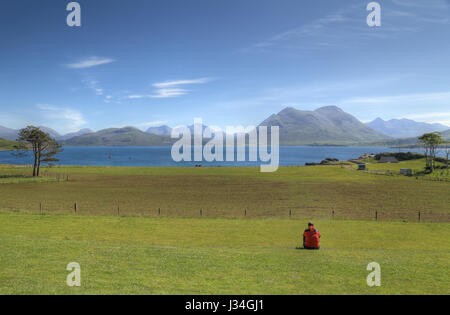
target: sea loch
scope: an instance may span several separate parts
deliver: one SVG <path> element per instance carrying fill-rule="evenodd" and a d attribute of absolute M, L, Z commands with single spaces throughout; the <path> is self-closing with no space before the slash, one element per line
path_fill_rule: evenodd
<path fill-rule="evenodd" d="M 171 158 L 171 146 L 149 146 L 145 147 L 64 147 L 64 151 L 57 156 L 60 160 L 56 165 L 104 166 L 148 167 L 193 167 L 200 164 L 204 167 L 260 167 L 260 161 L 250 161 L 240 162 L 236 160 L 233 162 L 205 162 L 190 162 L 184 161 L 180 162 L 176 162 Z M 303 166 L 308 162 L 319 162 L 326 158 L 336 158 L 340 160 L 346 160 L 356 158 L 365 153 L 398 152 L 399 149 L 384 147 L 350 147 L 328 146 L 281 146 L 279 154 L 280 160 L 280 166 Z M 0 151 L 0 164 L 17 164 L 21 165 L 32 164 L 32 157 L 30 152 L 27 157 L 18 158 L 10 151 Z M 402 149 L 402 151 L 412 151 L 421 153 L 420 149 Z M 246 150 L 248 155 L 248 147 Z"/>

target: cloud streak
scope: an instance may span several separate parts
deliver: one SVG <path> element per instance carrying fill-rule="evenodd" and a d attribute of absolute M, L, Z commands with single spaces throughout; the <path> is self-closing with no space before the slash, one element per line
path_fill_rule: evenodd
<path fill-rule="evenodd" d="M 94 80 L 86 79 L 88 80 L 83 80 L 83 83 L 90 89 L 95 92 L 96 95 L 101 96 L 104 94 L 104 90 L 100 87 L 99 86 L 99 82 L 95 80 Z"/>
<path fill-rule="evenodd" d="M 202 84 L 204 84 L 212 81 L 212 78 L 200 78 L 198 79 L 184 80 L 170 81 L 159 83 L 157 83 L 153 84 L 154 87 L 159 88 L 167 88 L 174 87 L 182 85 Z"/>
<path fill-rule="evenodd" d="M 128 99 L 136 99 L 155 98 L 169 98 L 181 96 L 187 94 L 188 91 L 183 89 L 158 89 L 155 94 L 141 95 L 130 95 L 129 94 Z"/>
<path fill-rule="evenodd" d="M 420 1 L 398 0 L 382 5 L 382 26 L 378 28 L 370 28 L 364 23 L 368 13 L 365 9 L 365 6 L 359 1 L 350 1 L 347 7 L 338 12 L 320 17 L 310 22 L 269 37 L 241 50 L 245 53 L 272 52 L 280 52 L 280 49 L 297 52 L 304 51 L 313 51 L 327 49 L 331 47 L 346 49 L 353 47 L 363 46 L 371 43 L 376 40 L 396 39 L 407 34 L 412 34 L 423 31 L 429 25 L 445 25 L 450 23 L 447 11 L 449 7 L 449 1 L 437 0 Z"/>
<path fill-rule="evenodd" d="M 185 85 L 189 85 L 204 84 L 214 80 L 211 78 L 198 78 L 200 79 L 177 80 L 173 81 L 169 81 L 151 84 L 157 90 L 152 94 L 136 94 L 128 95 L 127 99 L 143 99 L 160 98 L 158 99 L 166 98 L 170 98 L 177 97 L 188 94 L 190 91 L 181 87 Z"/>
<path fill-rule="evenodd" d="M 292 29 L 286 31 L 282 33 L 275 35 L 268 39 L 255 44 L 247 50 L 258 49 L 263 49 L 271 47 L 284 42 L 309 37 L 317 36 L 323 33 L 324 30 L 328 28 L 329 25 L 346 22 L 347 20 L 342 14 L 338 14 L 336 15 L 330 15 L 316 20 L 311 23 Z"/>
<path fill-rule="evenodd" d="M 83 69 L 95 67 L 102 65 L 108 64 L 113 62 L 116 60 L 109 58 L 91 57 L 86 59 L 78 61 L 78 62 L 70 64 L 67 64 L 66 67 L 70 69 Z"/>

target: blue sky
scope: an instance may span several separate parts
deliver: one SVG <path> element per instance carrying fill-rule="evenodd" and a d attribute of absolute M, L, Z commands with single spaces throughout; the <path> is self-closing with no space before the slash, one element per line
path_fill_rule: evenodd
<path fill-rule="evenodd" d="M 382 27 L 370 28 L 366 23 L 368 1 L 354 0 L 339 1 L 263 0 L 141 0 L 125 1 L 113 0 L 79 1 L 82 9 L 82 27 L 69 28 L 66 24 L 68 0 L 16 0 L 0 2 L 0 125 L 18 129 L 28 124 L 45 125 L 64 133 L 84 128 L 98 129 L 133 125 L 141 129 L 163 124 L 174 126 L 193 123 L 194 117 L 201 117 L 206 124 L 224 127 L 228 125 L 255 125 L 287 106 L 310 110 L 326 105 L 336 105 L 366 122 L 377 117 L 387 119 L 406 117 L 420 121 L 445 123 L 450 126 L 450 0 L 400 0 L 378 1 L 382 8 Z"/>

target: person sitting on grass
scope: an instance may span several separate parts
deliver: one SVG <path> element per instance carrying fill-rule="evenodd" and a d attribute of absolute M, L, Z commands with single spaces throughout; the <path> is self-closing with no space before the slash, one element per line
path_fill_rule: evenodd
<path fill-rule="evenodd" d="M 303 243 L 304 249 L 312 250 L 316 250 L 320 249 L 320 238 L 321 236 L 319 230 L 315 228 L 313 223 L 309 222 L 311 223 L 308 223 L 308 229 L 305 230 L 303 236 Z"/>

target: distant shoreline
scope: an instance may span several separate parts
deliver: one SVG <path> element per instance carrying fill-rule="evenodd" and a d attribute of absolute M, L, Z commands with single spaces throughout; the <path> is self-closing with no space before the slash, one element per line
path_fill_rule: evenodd
<path fill-rule="evenodd" d="M 86 146 L 84 147 L 76 146 L 65 147 L 64 151 L 58 154 L 57 157 L 61 162 L 51 163 L 58 166 L 75 165 L 81 166 L 130 167 L 232 167 L 259 167 L 268 163 L 260 160 L 254 161 L 249 161 L 248 156 L 249 147 L 246 147 L 245 161 L 239 161 L 236 154 L 232 161 L 226 161 L 226 156 L 227 147 L 223 151 L 223 161 L 217 160 L 212 162 L 200 161 L 194 161 L 192 155 L 190 156 L 191 160 L 176 162 L 172 159 L 171 152 L 171 148 L 166 146 L 143 146 L 139 147 L 119 146 Z M 302 167 L 309 163 L 319 163 L 324 160 L 329 159 L 336 159 L 340 161 L 346 161 L 357 158 L 365 154 L 377 154 L 387 152 L 394 153 L 399 150 L 384 146 L 378 147 L 336 146 L 280 146 L 279 158 L 279 166 L 283 167 L 288 166 L 295 166 Z M 15 157 L 12 153 L 15 151 L 2 151 L 0 154 L 0 164 L 26 165 L 32 164 L 32 157 L 29 153 L 22 157 Z M 420 153 L 420 151 L 412 150 L 416 153 Z"/>

